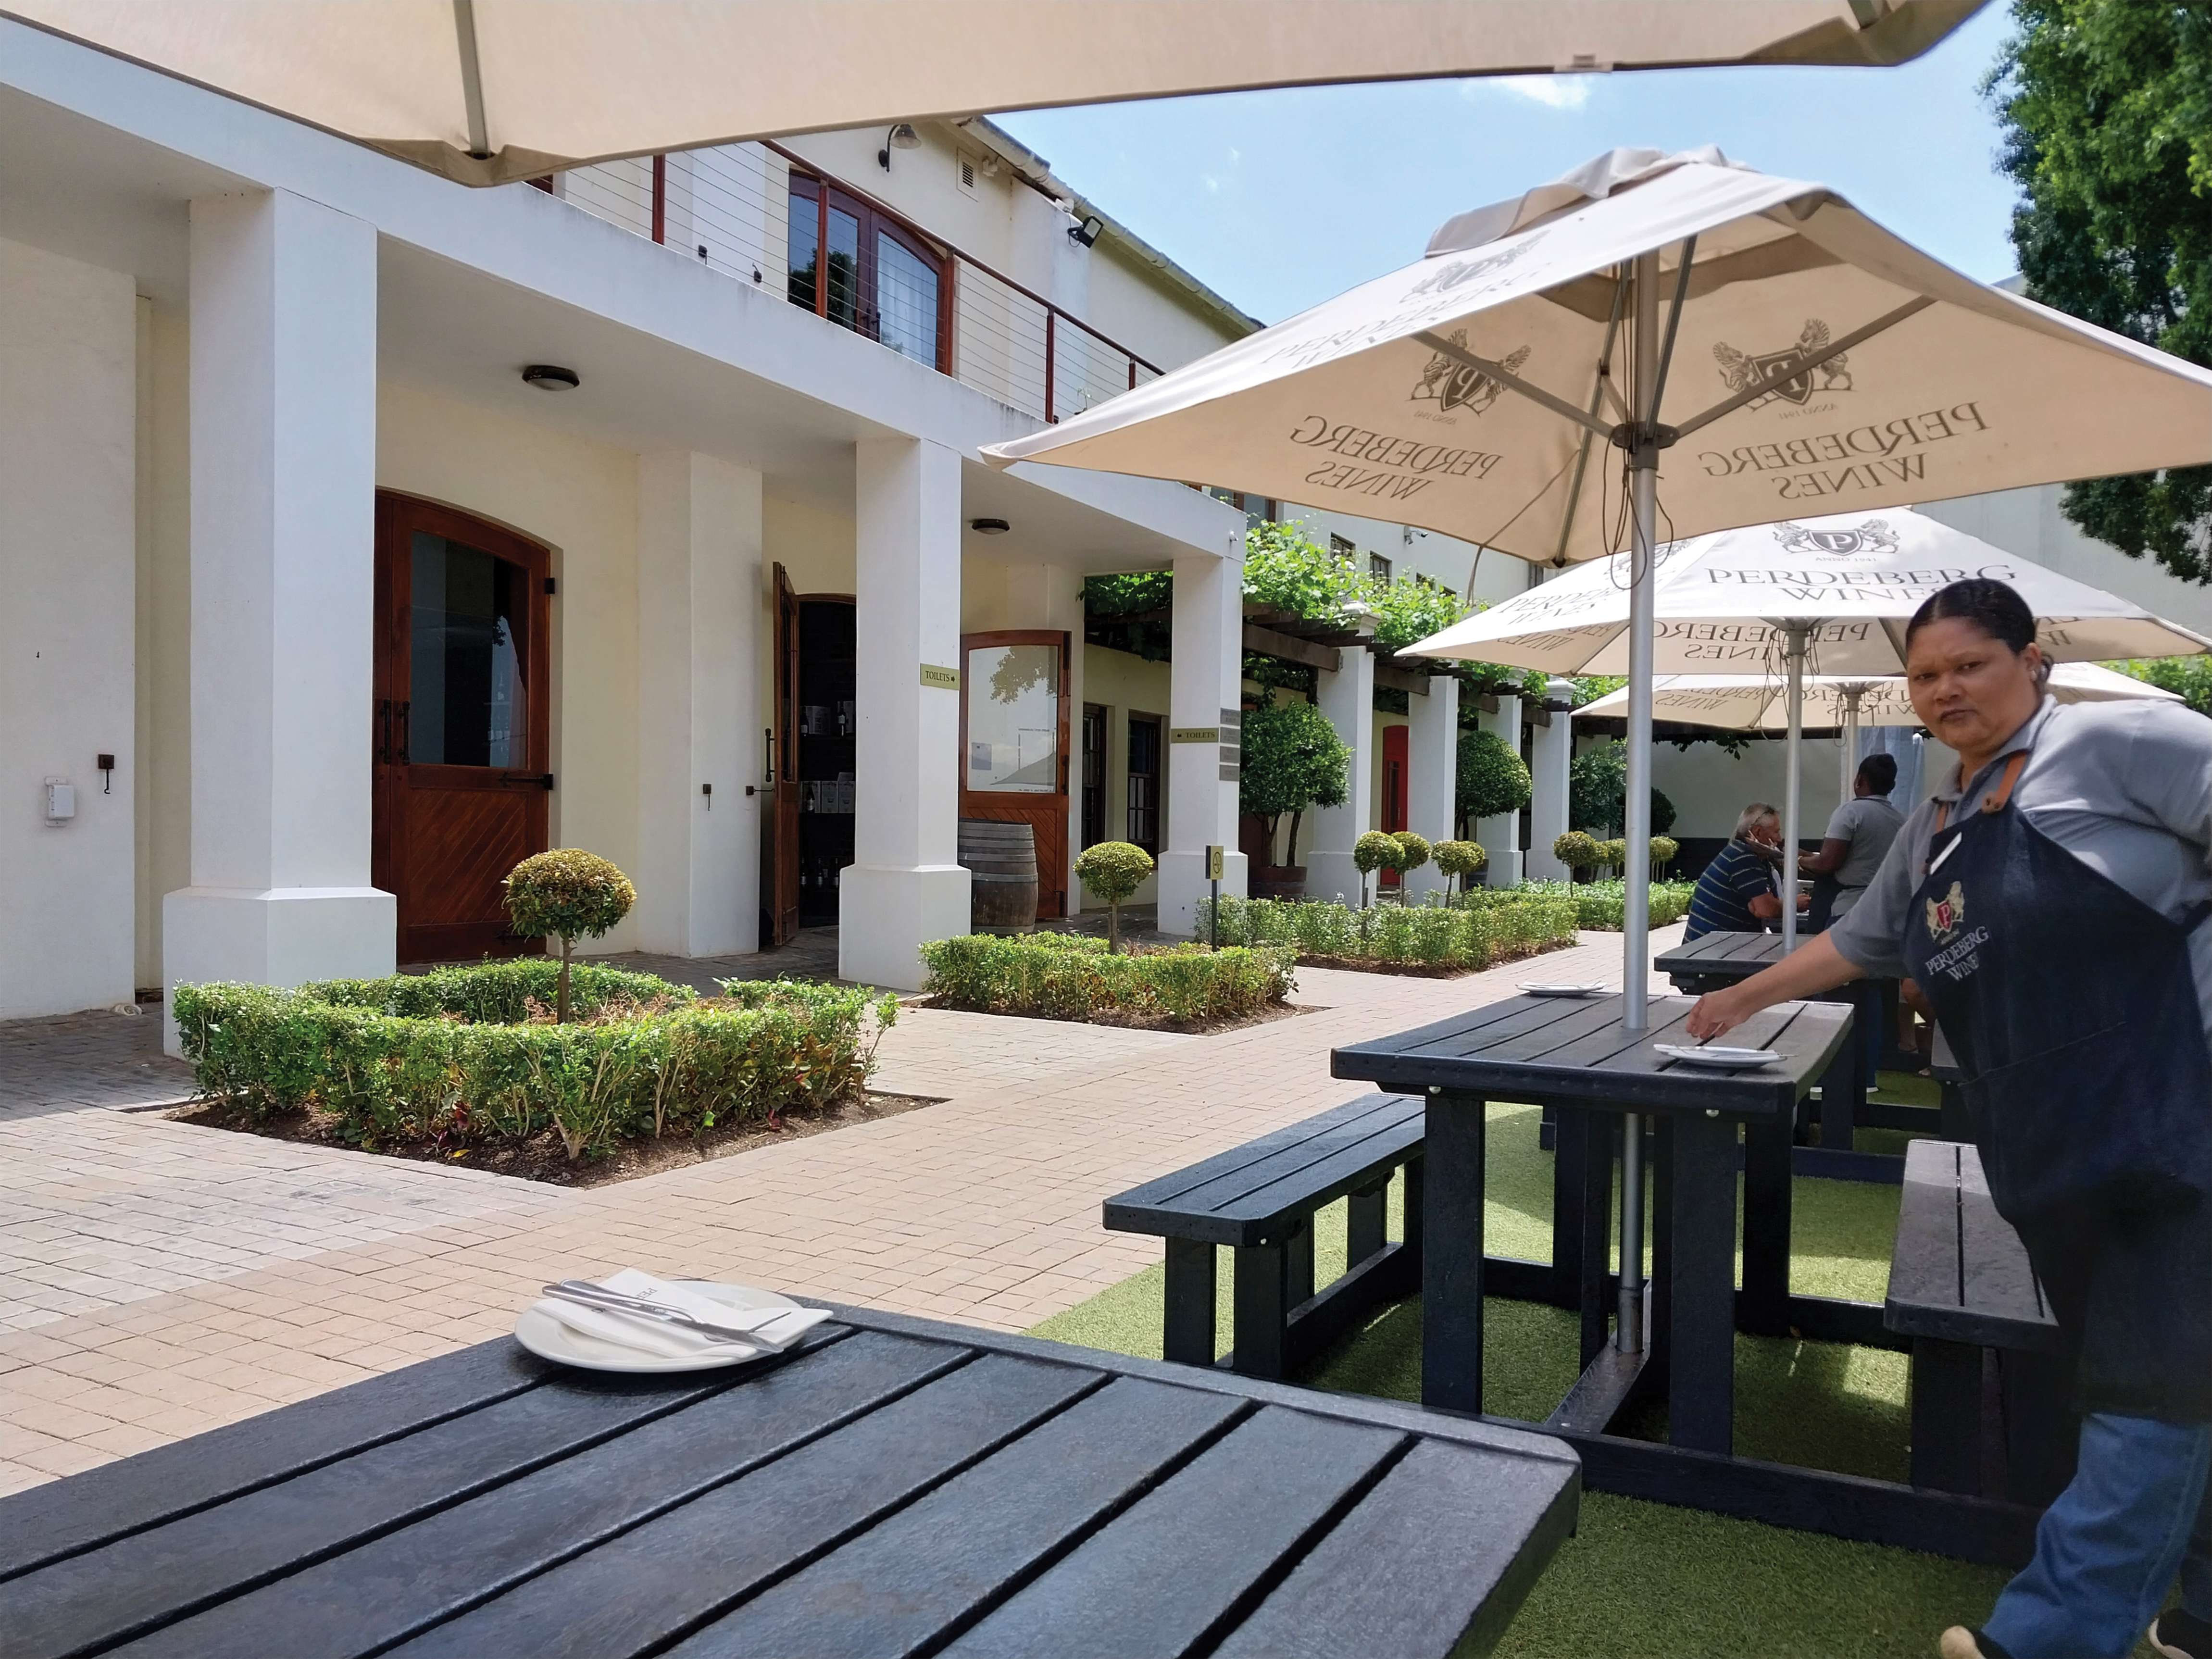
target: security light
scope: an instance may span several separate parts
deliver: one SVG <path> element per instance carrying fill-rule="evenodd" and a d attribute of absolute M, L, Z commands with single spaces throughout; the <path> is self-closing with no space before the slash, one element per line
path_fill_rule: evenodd
<path fill-rule="evenodd" d="M 979 534 L 997 535 L 1006 533 L 1010 528 L 1009 522 L 1001 518 L 976 518 L 970 521 L 969 528 Z"/>
<path fill-rule="evenodd" d="M 544 364 L 532 364 L 521 370 L 521 377 L 526 383 L 540 389 L 553 391 L 572 389 L 580 386 L 580 378 L 576 372 L 568 368 Z"/>
<path fill-rule="evenodd" d="M 1094 215 L 1085 218 L 1080 224 L 1069 227 L 1067 233 L 1072 240 L 1086 248 L 1092 246 L 1103 232 L 1103 223 L 1102 219 Z"/>

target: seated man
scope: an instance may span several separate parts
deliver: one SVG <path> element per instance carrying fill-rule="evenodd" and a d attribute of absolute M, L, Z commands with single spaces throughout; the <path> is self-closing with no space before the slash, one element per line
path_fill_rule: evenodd
<path fill-rule="evenodd" d="M 1781 916 L 1781 902 L 1774 888 L 1772 872 L 1778 860 L 1779 815 L 1776 806 L 1757 801 L 1747 806 L 1740 816 L 1733 837 L 1701 874 L 1695 887 L 1684 936 L 1686 942 L 1715 932 L 1760 930 L 1766 921 Z"/>

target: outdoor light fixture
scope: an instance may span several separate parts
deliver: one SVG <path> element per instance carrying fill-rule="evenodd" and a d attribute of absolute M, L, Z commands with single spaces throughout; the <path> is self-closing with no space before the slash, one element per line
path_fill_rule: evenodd
<path fill-rule="evenodd" d="M 890 168 L 890 153 L 892 149 L 909 150 L 921 147 L 921 140 L 915 127 L 909 123 L 902 122 L 893 125 L 888 131 L 884 146 L 879 150 L 878 157 L 879 166 L 888 173 Z"/>
<path fill-rule="evenodd" d="M 1006 533 L 1011 527 L 1008 522 L 1001 518 L 976 518 L 970 521 L 969 528 L 979 534 L 997 535 Z"/>
<path fill-rule="evenodd" d="M 527 384 L 543 390 L 556 391 L 576 388 L 580 384 L 580 378 L 576 372 L 569 368 L 553 365 L 535 364 L 526 367 L 521 372 L 521 378 Z"/>
<path fill-rule="evenodd" d="M 1085 218 L 1079 224 L 1068 227 L 1067 234 L 1073 241 L 1086 248 L 1092 246 L 1103 232 L 1103 223 L 1102 219 L 1094 215 Z"/>

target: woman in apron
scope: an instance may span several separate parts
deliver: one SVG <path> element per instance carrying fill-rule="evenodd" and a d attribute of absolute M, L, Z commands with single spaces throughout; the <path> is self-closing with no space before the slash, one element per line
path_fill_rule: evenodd
<path fill-rule="evenodd" d="M 2212 1659 L 2212 721 L 2176 705 L 2057 705 L 2047 698 L 2032 612 L 2003 583 L 1978 579 L 1943 588 L 1922 606 L 1907 629 L 1908 690 L 1923 724 L 1961 757 L 1957 774 L 1907 822 L 1864 897 L 1833 927 L 1763 974 L 1701 1000 L 1687 1027 L 1700 1040 L 1724 1032 L 1760 1009 L 1872 974 L 1917 980 L 1958 1057 L 1993 1202 L 2021 1236 L 2078 1363 L 2075 1401 L 2083 1413 L 2076 1476 L 2039 1523 L 2034 1561 L 2008 1584 L 1981 1630 L 1943 1632 L 1942 1659 L 2121 1659 L 2142 1630 L 2167 1659 Z M 2181 1605 L 2160 1611 L 2178 1575 Z"/>

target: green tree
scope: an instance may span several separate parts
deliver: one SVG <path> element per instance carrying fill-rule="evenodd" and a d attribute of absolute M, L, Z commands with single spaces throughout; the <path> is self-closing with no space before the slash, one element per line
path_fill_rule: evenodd
<path fill-rule="evenodd" d="M 1495 731 L 1462 731 L 1458 742 L 1455 782 L 1455 810 L 1459 829 L 1463 838 L 1472 821 L 1519 811 L 1531 802 L 1532 787 L 1529 772 L 1517 752 Z"/>
<path fill-rule="evenodd" d="M 1155 866 L 1153 859 L 1140 848 L 1127 842 L 1103 842 L 1085 848 L 1074 862 L 1074 873 L 1084 886 L 1109 906 L 1108 953 L 1119 952 L 1118 920 L 1120 905 L 1132 896 Z"/>
<path fill-rule="evenodd" d="M 1434 848 L 1434 857 L 1440 872 L 1455 881 L 1457 891 L 1467 891 L 1468 879 L 1486 868 L 1488 861 L 1487 850 L 1476 842 L 1466 839 L 1438 842 Z"/>
<path fill-rule="evenodd" d="M 1402 851 L 1400 860 L 1393 866 L 1402 874 L 1419 868 L 1430 862 L 1433 854 L 1432 845 L 1426 839 L 1410 830 L 1401 830 L 1392 834 Z"/>
<path fill-rule="evenodd" d="M 1365 909 L 1369 902 L 1366 877 L 1379 870 L 1398 868 L 1400 860 L 1405 856 L 1405 850 L 1394 835 L 1378 830 L 1369 830 L 1357 838 L 1353 850 L 1354 863 L 1362 876 L 1361 907 Z"/>
<path fill-rule="evenodd" d="M 1570 769 L 1569 814 L 1571 825 L 1577 829 L 1617 832 L 1624 827 L 1627 763 L 1626 745 L 1617 738 L 1576 757 Z M 1656 836 L 1671 829 L 1678 814 L 1670 799 L 1655 787 L 1650 792 L 1650 832 Z"/>
<path fill-rule="evenodd" d="M 2191 708 L 2203 714 L 2212 715 L 2212 656 L 2196 656 L 2110 662 L 2104 665 L 2182 697 Z"/>
<path fill-rule="evenodd" d="M 505 878 L 505 903 L 514 934 L 523 937 L 558 937 L 562 946 L 556 1011 L 556 1023 L 566 1024 L 569 1015 L 572 952 L 574 939 L 602 937 L 623 918 L 635 902 L 637 893 L 629 880 L 612 862 L 580 848 L 556 848 L 523 860 Z"/>
<path fill-rule="evenodd" d="M 1322 621 L 1340 615 L 1348 606 L 1368 604 L 1372 583 L 1352 563 L 1315 543 L 1295 526 L 1261 522 L 1248 529 L 1243 590 L 1244 599 L 1301 617 Z"/>
<path fill-rule="evenodd" d="M 2022 191 L 2012 236 L 2029 294 L 2046 304 L 2201 365 L 2212 365 L 2212 7 L 2170 0 L 2013 0 L 2016 28 L 1984 87 L 2005 129 L 2000 166 Z M 2212 467 L 2198 466 L 2069 484 L 2062 510 L 2083 530 L 2134 557 L 2152 556 L 2185 580 L 2212 582 Z"/>
<path fill-rule="evenodd" d="M 1351 752 L 1317 706 L 1302 702 L 1279 704 L 1269 702 L 1243 714 L 1241 732 L 1240 810 L 1265 819 L 1270 860 L 1274 857 L 1277 827 L 1285 813 L 1291 817 L 1290 847 L 1285 856 L 1294 857 L 1302 815 L 1310 806 L 1339 806 L 1346 801 Z"/>

